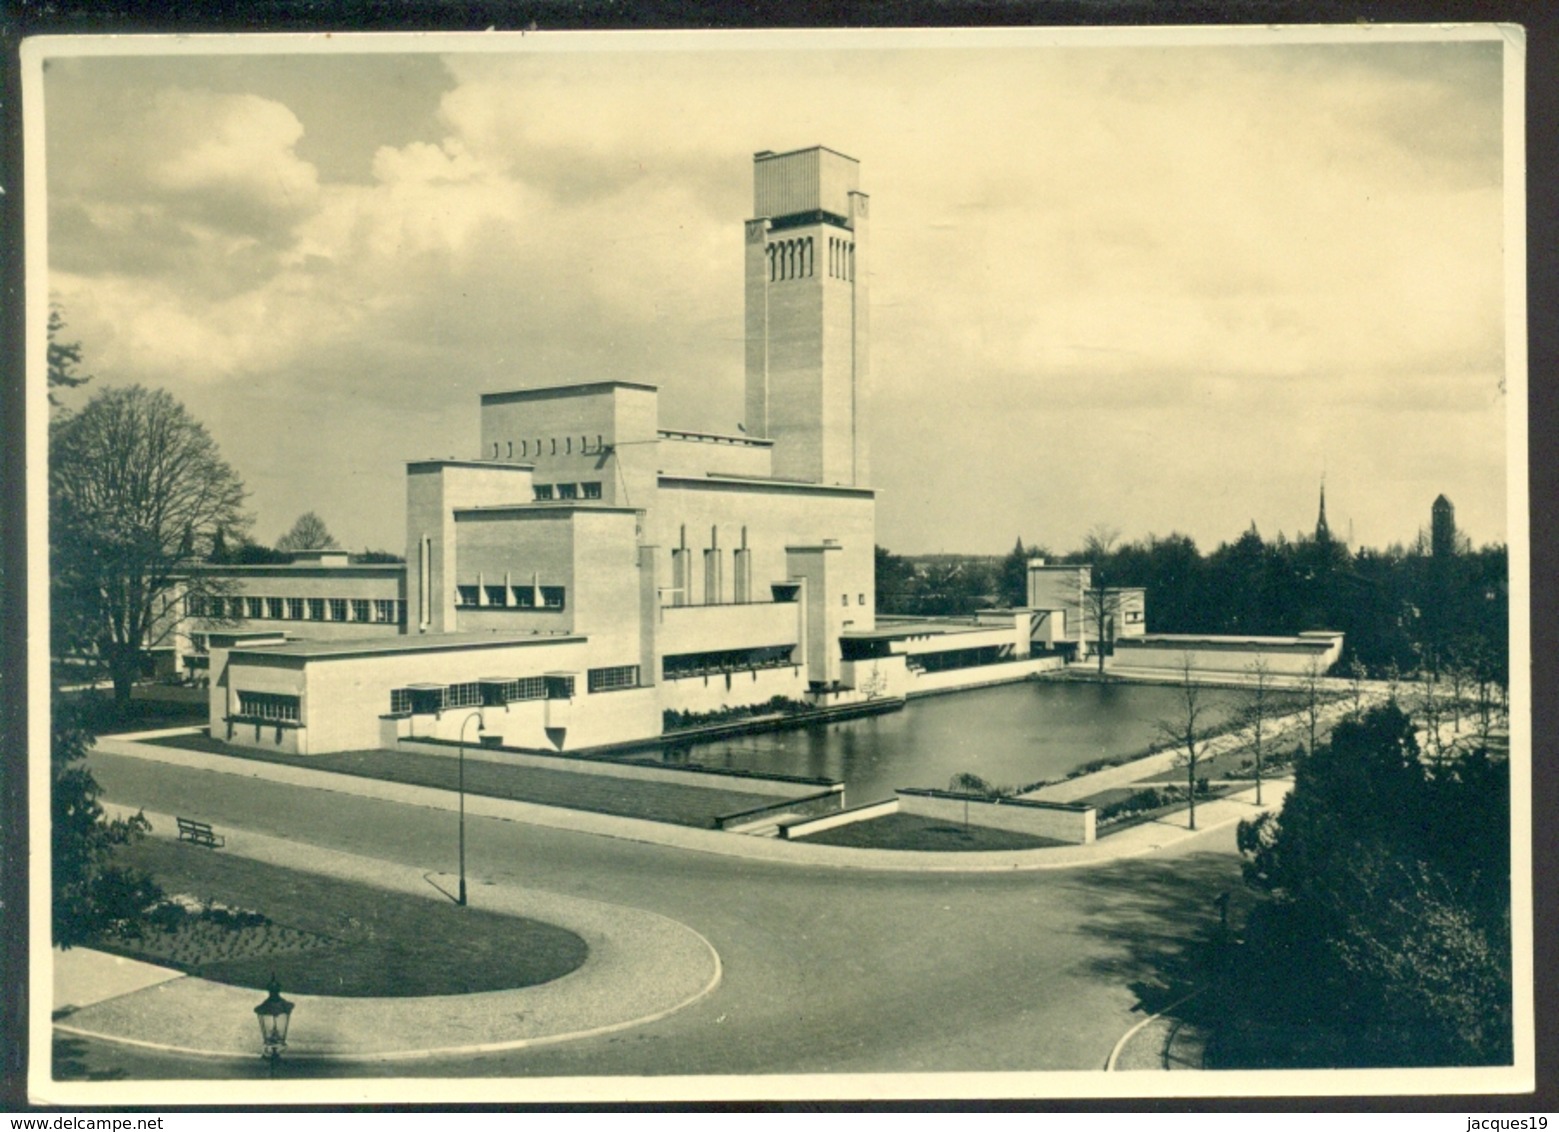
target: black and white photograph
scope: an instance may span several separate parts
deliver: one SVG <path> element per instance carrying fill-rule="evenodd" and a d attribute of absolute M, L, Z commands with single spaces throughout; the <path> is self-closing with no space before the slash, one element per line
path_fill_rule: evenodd
<path fill-rule="evenodd" d="M 38 1104 L 529 1103 L 1513 1094 L 1534 1088 L 1523 30 L 1511 25 L 38 37 L 22 44 L 29 348 L 30 1097 Z"/>

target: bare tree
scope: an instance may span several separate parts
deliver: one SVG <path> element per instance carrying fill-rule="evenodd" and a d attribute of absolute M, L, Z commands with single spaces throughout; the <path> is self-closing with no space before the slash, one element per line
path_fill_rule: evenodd
<path fill-rule="evenodd" d="M 1428 744 L 1433 753 L 1436 766 L 1442 765 L 1444 760 L 1444 746 L 1442 732 L 1444 717 L 1444 701 L 1440 692 L 1439 674 L 1434 668 L 1430 668 L 1421 675 L 1421 707 Z"/>
<path fill-rule="evenodd" d="M 1181 680 L 1177 687 L 1178 694 L 1175 715 L 1158 721 L 1157 728 L 1160 736 L 1173 748 L 1178 750 L 1181 763 L 1186 767 L 1188 778 L 1189 820 L 1188 828 L 1194 830 L 1196 826 L 1195 818 L 1198 763 L 1205 749 L 1206 741 L 1208 705 L 1204 696 L 1204 689 L 1194 678 L 1194 671 L 1191 654 L 1182 653 Z"/>
<path fill-rule="evenodd" d="M 1307 754 L 1313 755 L 1317 744 L 1320 721 L 1320 712 L 1323 699 L 1322 693 L 1325 668 L 1318 655 L 1312 655 L 1307 662 L 1301 680 L 1301 686 L 1304 697 L 1304 709 L 1308 734 Z"/>
<path fill-rule="evenodd" d="M 131 386 L 105 388 L 79 412 L 51 425 L 49 462 L 52 613 L 56 654 L 85 654 L 106 663 L 118 703 L 126 702 L 149 649 L 169 640 L 188 608 L 187 598 L 201 599 L 222 584 L 200 570 L 218 530 L 243 530 L 249 521 L 241 510 L 245 491 L 235 471 L 223 461 L 206 429 L 166 392 Z"/>
<path fill-rule="evenodd" d="M 1097 635 L 1099 676 L 1104 676 L 1108 645 L 1112 641 L 1119 594 L 1109 588 L 1105 564 L 1120 535 L 1119 529 L 1098 523 L 1085 535 L 1083 552 L 1090 565 L 1090 583 L 1084 594 L 1084 633 L 1091 622 Z"/>
<path fill-rule="evenodd" d="M 1242 718 L 1251 731 L 1255 771 L 1256 805 L 1262 804 L 1262 787 L 1266 733 L 1276 713 L 1269 661 L 1259 653 L 1246 670 L 1251 674 L 1251 684 L 1241 711 Z"/>
<path fill-rule="evenodd" d="M 1349 688 L 1352 705 L 1352 714 L 1355 719 L 1362 718 L 1362 712 L 1364 696 L 1364 685 L 1367 673 L 1364 664 L 1355 656 L 1350 663 L 1349 672 Z"/>
<path fill-rule="evenodd" d="M 275 550 L 286 552 L 292 552 L 322 549 L 335 549 L 340 545 L 330 533 L 323 520 L 314 512 L 310 511 L 300 516 L 291 529 L 278 540 Z"/>

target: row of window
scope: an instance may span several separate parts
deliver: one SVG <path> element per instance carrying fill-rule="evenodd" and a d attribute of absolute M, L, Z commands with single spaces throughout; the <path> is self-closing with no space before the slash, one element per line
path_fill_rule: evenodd
<path fill-rule="evenodd" d="M 575 677 L 569 674 L 555 674 L 542 677 L 498 678 L 448 685 L 421 685 L 392 689 L 390 693 L 390 712 L 397 714 L 425 714 L 463 707 L 498 707 L 506 704 L 544 699 L 571 699 L 575 693 Z M 639 686 L 639 666 L 633 665 L 590 669 L 587 675 L 587 686 L 592 694 Z"/>
<path fill-rule="evenodd" d="M 815 260 L 814 241 L 811 236 L 793 239 L 776 241 L 766 247 L 770 282 L 812 277 L 815 273 Z M 855 250 L 853 242 L 831 236 L 828 241 L 828 255 L 827 272 L 830 277 L 853 281 L 855 274 Z"/>
<path fill-rule="evenodd" d="M 670 679 L 780 667 L 793 666 L 793 645 L 782 645 L 747 649 L 727 650 L 664 656 L 663 661 L 663 678 Z"/>
<path fill-rule="evenodd" d="M 565 606 L 565 587 L 558 586 L 456 585 L 456 605 L 463 608 L 486 607 L 562 610 Z"/>
<path fill-rule="evenodd" d="M 293 695 L 239 691 L 239 714 L 245 717 L 268 720 L 295 722 L 300 720 L 300 697 Z"/>
<path fill-rule="evenodd" d="M 517 454 L 514 441 L 502 442 L 494 441 L 492 447 L 492 459 L 504 459 L 539 457 L 544 455 L 559 456 L 559 439 L 551 438 L 546 441 L 537 437 L 532 448 L 530 440 L 520 440 Z M 597 434 L 593 446 L 587 436 L 581 435 L 579 439 L 578 452 L 583 455 L 603 453 L 606 448 L 602 434 Z M 574 454 L 573 436 L 562 437 L 562 455 Z"/>
<path fill-rule="evenodd" d="M 544 484 L 534 485 L 533 492 L 535 501 L 568 500 L 584 499 L 591 500 L 598 500 L 602 498 L 602 484 L 598 481 L 591 482 Z"/>
<path fill-rule="evenodd" d="M 319 621 L 398 624 L 405 619 L 405 602 L 395 599 L 293 598 L 245 596 L 235 598 L 190 593 L 185 599 L 185 612 L 191 617 L 215 619 Z"/>

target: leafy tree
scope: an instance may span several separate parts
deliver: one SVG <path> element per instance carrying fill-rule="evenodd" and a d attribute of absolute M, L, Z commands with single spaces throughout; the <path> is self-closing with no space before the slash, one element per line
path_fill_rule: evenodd
<path fill-rule="evenodd" d="M 1028 561 L 1034 556 L 1045 556 L 1037 549 L 1025 549 L 1022 540 L 1018 538 L 1013 549 L 1001 560 L 997 573 L 997 594 L 999 602 L 1004 606 L 1011 608 L 1026 606 L 1028 602 Z"/>
<path fill-rule="evenodd" d="M 1329 741 L 1301 763 L 1281 812 L 1241 824 L 1238 836 L 1248 881 L 1270 896 L 1252 915 L 1240 964 L 1224 1009 L 1274 1026 L 1290 1065 L 1443 1065 L 1500 1063 L 1511 1057 L 1511 1015 L 1508 767 L 1479 751 L 1432 769 L 1421 759 L 1411 718 L 1393 703 L 1337 723 Z M 1237 1040 L 1223 1050 L 1231 1065 L 1240 1059 Z M 1297 968 L 1307 972 L 1302 982 L 1290 977 Z"/>
<path fill-rule="evenodd" d="M 353 556 L 356 562 L 365 564 L 392 563 L 401 563 L 405 561 L 404 556 L 391 552 L 382 550 L 365 548 L 363 551 Z"/>
<path fill-rule="evenodd" d="M 141 915 L 162 896 L 160 888 L 144 873 L 112 862 L 116 849 L 141 837 L 152 828 L 142 813 L 130 818 L 109 819 L 100 801 L 101 789 L 91 771 L 82 764 L 94 740 L 78 704 L 57 700 L 54 714 L 51 765 L 52 934 L 55 945 L 64 948 L 86 943 L 106 933 L 132 937 L 139 936 Z"/>
<path fill-rule="evenodd" d="M 340 545 L 330 533 L 323 520 L 314 512 L 310 511 L 300 516 L 290 530 L 280 538 L 276 544 L 276 550 L 283 552 L 291 552 L 324 549 L 336 549 Z"/>
<path fill-rule="evenodd" d="M 209 433 L 169 394 L 136 386 L 103 389 L 80 412 L 53 422 L 49 461 L 52 610 L 57 655 L 91 655 L 107 665 L 118 704 L 127 702 L 148 650 L 170 638 L 182 618 L 182 597 L 220 591 L 221 581 L 198 569 L 223 531 L 242 531 L 249 521 L 241 509 L 245 491 L 235 471 L 223 461 Z"/>
<path fill-rule="evenodd" d="M 993 798 L 999 796 L 1002 791 L 981 777 L 971 772 L 959 772 L 951 777 L 948 788 L 949 793 L 962 795 L 964 799 L 964 819 L 965 835 L 969 833 L 969 802 L 971 797 Z"/>
<path fill-rule="evenodd" d="M 47 374 L 50 406 L 60 408 L 60 402 L 55 392 L 56 389 L 78 387 L 92 380 L 92 375 L 78 372 L 82 359 L 80 342 L 62 342 L 60 337 L 66 325 L 63 319 L 62 309 L 56 304 L 50 305 L 48 323 Z"/>
<path fill-rule="evenodd" d="M 885 547 L 877 546 L 875 550 L 875 586 L 879 612 L 887 614 L 907 614 L 915 612 L 919 598 L 918 576 L 914 566 L 906 557 L 894 554 Z"/>
<path fill-rule="evenodd" d="M 919 580 L 919 591 L 914 612 L 921 615 L 934 616 L 962 616 L 971 614 L 989 602 L 992 585 L 991 573 L 983 562 L 968 558 L 945 558 L 929 562 Z"/>

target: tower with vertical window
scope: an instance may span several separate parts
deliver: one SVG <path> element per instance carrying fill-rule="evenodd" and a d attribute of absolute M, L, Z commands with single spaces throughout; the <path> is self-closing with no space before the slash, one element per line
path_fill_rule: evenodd
<path fill-rule="evenodd" d="M 863 485 L 869 483 L 868 445 L 865 429 L 868 382 L 868 197 L 859 190 L 859 165 L 855 159 L 821 146 L 778 154 L 766 150 L 754 156 L 754 218 L 746 223 L 746 428 L 749 434 L 773 440 L 773 474 L 779 477 L 824 484 Z"/>

